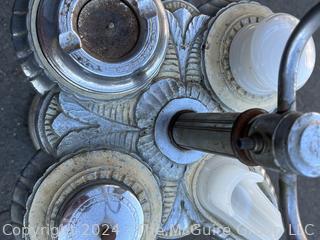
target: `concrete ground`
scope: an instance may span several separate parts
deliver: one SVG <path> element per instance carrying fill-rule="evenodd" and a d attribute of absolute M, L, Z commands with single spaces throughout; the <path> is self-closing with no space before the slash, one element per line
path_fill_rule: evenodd
<path fill-rule="evenodd" d="M 11 9 L 15 0 L 2 0 L 0 12 L 0 120 L 0 207 L 0 240 L 11 239 L 13 238 L 2 235 L 2 226 L 10 221 L 9 213 L 11 196 L 17 178 L 27 162 L 35 153 L 31 141 L 29 137 L 27 124 L 28 110 L 33 96 L 35 92 L 24 76 L 16 59 L 10 37 L 10 25 Z M 316 234 L 309 239 L 320 239 L 320 195 L 319 191 L 320 179 L 306 179 L 302 178 L 299 187 L 299 196 L 301 204 L 301 213 L 304 224 L 314 224 L 312 229 Z M 318 61 L 315 72 L 308 84 L 298 93 L 298 105 L 300 110 L 305 111 L 316 111 L 320 112 L 320 103 L 319 99 L 320 87 L 320 82 L 318 78 L 320 75 L 320 51 L 318 54 Z M 269 6 L 276 12 L 287 12 L 301 18 L 305 12 L 318 1 L 316 0 L 260 0 L 260 2 Z M 319 51 L 320 34 L 316 34 L 315 38 Z M 212 238 L 199 237 L 203 240 Z M 276 184 L 277 176 L 273 175 Z M 189 238 L 184 239 L 195 239 L 195 237 Z"/>

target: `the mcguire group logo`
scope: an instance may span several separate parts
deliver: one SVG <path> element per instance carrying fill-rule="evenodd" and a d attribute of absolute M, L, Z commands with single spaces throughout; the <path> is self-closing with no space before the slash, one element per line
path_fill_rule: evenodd
<path fill-rule="evenodd" d="M 202 236 L 218 236 L 216 235 L 231 236 L 235 233 L 240 235 L 245 236 L 253 232 L 259 236 L 259 234 L 256 230 L 252 230 L 241 227 L 236 229 L 232 229 L 229 227 L 204 227 L 199 224 L 193 224 L 189 229 L 182 231 L 179 226 L 173 227 L 169 232 L 179 234 L 185 235 Z M 29 239 L 30 236 L 50 236 L 54 238 L 58 238 L 61 231 L 61 227 L 24 227 L 14 226 L 11 224 L 5 224 L 2 228 L 2 233 L 6 236 L 18 236 L 24 239 Z M 71 235 L 76 232 L 82 236 L 95 236 L 103 234 L 110 235 L 110 232 L 118 234 L 121 230 L 119 226 L 115 226 L 109 229 L 104 232 L 106 233 L 101 233 L 101 225 L 94 225 L 85 224 L 79 228 L 68 231 Z M 301 228 L 296 229 L 295 227 L 290 224 L 287 229 L 287 234 L 291 236 L 299 236 L 301 235 L 312 236 L 316 235 L 316 224 L 308 224 Z M 279 231 L 283 231 L 282 227 L 281 229 L 274 229 L 273 233 L 268 231 L 268 235 L 271 237 L 270 235 L 279 236 Z M 167 230 L 161 229 L 160 228 L 158 233 L 161 237 Z M 143 226 L 141 226 L 141 231 L 143 231 Z"/>

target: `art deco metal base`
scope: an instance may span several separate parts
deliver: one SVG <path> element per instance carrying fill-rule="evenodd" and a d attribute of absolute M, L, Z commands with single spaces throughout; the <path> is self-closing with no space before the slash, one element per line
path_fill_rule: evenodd
<path fill-rule="evenodd" d="M 16 0 L 13 22 L 13 39 L 24 71 L 34 86 L 44 96 L 37 96 L 30 112 L 30 131 L 35 146 L 41 153 L 33 159 L 23 173 L 15 190 L 12 211 L 12 219 L 17 226 L 40 227 L 61 227 L 57 239 L 98 239 L 102 231 L 112 229 L 119 225 L 120 230 L 114 239 L 156 239 L 157 236 L 174 239 L 190 234 L 194 225 L 210 227 L 213 234 L 225 239 L 241 239 L 235 232 L 227 236 L 222 230 L 224 223 L 200 210 L 194 195 L 194 183 L 202 164 L 215 156 L 198 152 L 179 149 L 170 140 L 167 129 L 171 118 L 177 111 L 220 112 L 231 108 L 226 101 L 222 108 L 220 99 L 228 93 L 212 92 L 211 84 L 220 87 L 219 81 L 226 76 L 215 77 L 216 67 L 205 68 L 212 61 L 211 57 L 221 50 L 221 46 L 214 46 L 222 38 L 210 43 L 206 38 L 211 38 L 212 24 L 216 31 L 222 32 L 215 19 L 201 13 L 194 5 L 180 0 L 158 1 L 127 1 L 116 3 L 106 0 L 76 1 Z M 238 20 L 238 29 L 252 19 L 257 21 L 271 12 L 265 8 L 253 3 L 254 15 Z M 260 187 L 275 205 L 277 201 L 272 185 L 264 170 L 252 168 L 264 176 L 265 180 Z M 96 226 L 96 235 L 80 238 L 80 225 L 88 220 Z M 92 11 L 100 11 L 111 7 L 118 23 L 99 15 L 91 20 Z M 27 239 L 54 239 L 51 232 L 31 235 Z M 212 1 L 212 14 L 226 5 L 228 1 L 221 6 Z M 126 39 L 120 31 L 128 31 L 132 39 Z M 64 229 L 71 225 L 76 232 L 69 232 Z M 228 38 L 232 37 L 233 29 L 230 25 Z M 221 15 L 233 8 L 229 5 L 228 10 L 222 9 Z M 112 48 L 112 44 L 117 44 L 119 52 Z M 95 39 L 91 39 L 93 30 L 97 35 Z M 132 27 L 123 30 L 125 24 Z M 249 105 L 244 105 L 235 109 L 245 108 Z M 107 25 L 96 24 L 101 21 Z"/>

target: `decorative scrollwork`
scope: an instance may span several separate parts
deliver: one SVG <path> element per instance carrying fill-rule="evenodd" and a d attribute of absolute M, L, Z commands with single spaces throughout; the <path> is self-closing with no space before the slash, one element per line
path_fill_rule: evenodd
<path fill-rule="evenodd" d="M 122 98 L 112 99 L 107 98 L 99 100 L 74 94 L 70 95 L 64 88 L 60 93 L 50 92 L 40 104 L 39 116 L 34 124 L 38 130 L 37 140 L 47 152 L 62 158 L 67 155 L 83 150 L 110 149 L 135 156 L 151 169 L 157 180 L 162 196 L 162 222 L 163 228 L 162 237 L 177 238 L 187 234 L 192 224 L 203 224 L 205 221 L 194 206 L 193 198 L 184 179 L 188 168 L 187 164 L 179 164 L 173 161 L 161 151 L 156 141 L 155 130 L 155 124 L 160 112 L 171 102 L 177 99 L 188 98 L 200 103 L 211 112 L 222 112 L 221 108 L 206 89 L 205 78 L 202 68 L 202 54 L 204 33 L 209 21 L 210 17 L 201 14 L 197 8 L 187 2 L 178 0 L 164 1 L 170 33 L 164 61 L 159 67 L 160 71 L 150 82 L 150 84 L 134 94 L 129 94 Z M 104 175 L 117 181 L 123 182 L 137 193 L 141 202 L 148 201 L 148 196 L 141 196 L 135 189 L 136 185 L 123 175 L 115 175 L 98 172 Z M 220 235 L 223 239 L 228 237 Z M 115 154 L 119 157 L 122 154 Z M 91 156 L 99 155 L 95 153 Z"/>
<path fill-rule="evenodd" d="M 194 16 L 190 11 L 185 8 L 180 8 L 172 13 L 167 10 L 167 15 L 169 23 L 171 34 L 174 42 L 176 46 L 180 69 L 181 78 L 184 83 L 186 80 L 186 71 L 189 56 L 193 46 L 198 37 L 204 30 L 205 25 L 209 19 L 209 17 L 205 15 L 198 15 Z"/>

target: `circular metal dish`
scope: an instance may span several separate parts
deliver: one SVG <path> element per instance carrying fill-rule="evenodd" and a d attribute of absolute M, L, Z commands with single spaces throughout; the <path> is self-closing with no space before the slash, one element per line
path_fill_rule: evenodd
<path fill-rule="evenodd" d="M 144 12 L 144 5 L 140 6 L 134 1 L 124 1 L 121 6 L 116 5 L 107 25 L 97 22 L 93 30 L 94 22 L 107 20 L 108 16 L 91 14 L 99 6 L 110 14 L 107 10 L 112 1 L 102 0 L 63 0 L 59 1 L 41 0 L 30 0 L 27 10 L 21 8 L 27 4 L 19 4 L 17 0 L 15 9 L 19 12 L 27 12 L 25 19 L 14 15 L 13 22 L 13 31 L 14 42 L 25 73 L 31 80 L 36 89 L 41 93 L 48 91 L 56 82 L 62 88 L 72 93 L 96 99 L 114 99 L 136 92 L 144 87 L 156 76 L 165 57 L 169 34 L 168 25 L 164 8 L 160 0 L 154 1 L 144 1 L 150 12 Z M 109 41 L 118 43 L 118 49 L 104 48 L 103 44 Z M 121 26 L 115 22 L 130 24 L 131 28 Z M 125 48 L 121 46 L 123 38 L 128 44 Z M 94 36 L 101 37 L 97 40 Z"/>
<path fill-rule="evenodd" d="M 139 239 L 148 240 L 155 239 L 161 226 L 162 208 L 162 198 L 159 185 L 150 170 L 137 159 L 125 154 L 113 151 L 99 151 L 82 153 L 66 159 L 50 167 L 44 175 L 36 183 L 26 205 L 26 211 L 23 225 L 30 229 L 45 229 L 52 230 L 61 228 L 59 239 L 79 239 L 81 233 L 87 229 L 90 235 L 80 239 L 99 239 L 97 226 L 101 226 L 104 231 L 106 226 L 110 227 L 119 239 L 128 239 L 135 240 Z M 56 231 L 30 231 L 28 240 L 49 239 L 55 239 Z M 129 238 L 126 231 L 131 233 Z M 81 223 L 87 225 L 81 227 Z"/>

